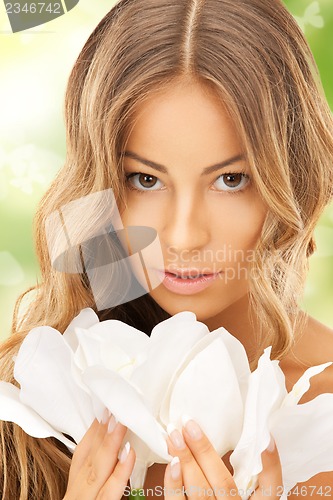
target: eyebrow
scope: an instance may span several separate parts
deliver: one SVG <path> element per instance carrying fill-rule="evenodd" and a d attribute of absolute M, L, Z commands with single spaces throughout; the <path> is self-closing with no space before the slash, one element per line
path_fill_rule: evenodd
<path fill-rule="evenodd" d="M 129 157 L 147 166 L 166 174 L 169 172 L 166 167 L 162 165 L 149 160 L 145 159 L 133 152 L 129 151 L 126 151 L 122 153 L 121 152 L 121 156 Z M 238 162 L 245 159 L 245 157 L 242 153 L 238 155 L 224 161 L 205 168 L 202 171 L 201 175 L 207 175 L 218 170 Z"/>

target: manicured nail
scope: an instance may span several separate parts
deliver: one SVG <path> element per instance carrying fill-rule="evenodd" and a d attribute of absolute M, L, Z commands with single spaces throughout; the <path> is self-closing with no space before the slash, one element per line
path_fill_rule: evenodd
<path fill-rule="evenodd" d="M 117 422 L 117 421 L 114 416 L 115 415 L 111 415 L 108 425 L 108 427 L 107 431 L 109 434 L 112 433 L 116 426 Z"/>
<path fill-rule="evenodd" d="M 275 449 L 275 442 L 272 436 L 271 434 L 271 437 L 270 442 L 266 450 L 270 453 L 272 453 Z"/>
<path fill-rule="evenodd" d="M 122 451 L 121 452 L 120 457 L 119 459 L 121 463 L 124 463 L 126 460 L 129 454 L 130 448 L 130 444 L 131 443 L 127 442 L 124 447 Z"/>
<path fill-rule="evenodd" d="M 110 417 L 110 413 L 108 409 L 106 407 L 103 412 L 103 413 L 102 417 L 101 422 L 104 426 L 108 421 Z"/>
<path fill-rule="evenodd" d="M 180 465 L 180 461 L 178 457 L 176 455 L 172 460 L 170 466 L 171 464 L 171 476 L 173 480 L 178 480 L 180 477 L 181 470 Z"/>
<path fill-rule="evenodd" d="M 182 435 L 174 425 L 170 423 L 167 427 L 167 431 L 174 446 L 178 449 L 184 449 L 185 447 L 186 446 Z"/>
<path fill-rule="evenodd" d="M 184 427 L 190 436 L 193 440 L 198 440 L 202 438 L 203 434 L 200 427 L 192 418 L 187 415 L 183 415 L 182 418 L 182 422 Z"/>

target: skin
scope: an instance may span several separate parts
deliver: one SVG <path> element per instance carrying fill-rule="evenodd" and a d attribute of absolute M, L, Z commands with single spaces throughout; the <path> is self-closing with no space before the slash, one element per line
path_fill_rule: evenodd
<path fill-rule="evenodd" d="M 126 176 L 140 172 L 151 177 L 135 176 L 127 180 L 127 208 L 121 213 L 124 226 L 148 225 L 156 229 L 160 240 L 165 267 L 181 267 L 214 272 L 223 271 L 222 278 L 216 280 L 203 291 L 187 296 L 171 292 L 162 284 L 150 292 L 155 301 L 171 315 L 190 309 L 211 331 L 223 325 L 242 342 L 248 354 L 254 349 L 254 328 L 248 321 L 248 278 L 249 264 L 246 259 L 254 249 L 267 213 L 265 206 L 251 179 L 251 170 L 245 159 L 239 160 L 234 164 L 202 176 L 203 169 L 244 153 L 239 137 L 222 103 L 206 89 L 192 82 L 190 86 L 180 83 L 152 96 L 137 111 L 125 150 L 167 167 L 167 173 L 162 173 L 130 157 L 124 159 Z M 74 453 L 65 500 L 84 499 L 120 499 L 134 466 L 136 452 L 131 449 L 124 463 L 120 463 L 117 458 L 127 429 L 119 423 L 108 433 L 108 423 L 94 422 Z M 167 491 L 196 486 L 200 488 L 224 490 L 226 494 L 238 499 L 228 456 L 220 457 L 197 425 L 194 438 L 190 431 L 197 423 L 190 421 L 181 431 L 171 431 L 167 442 L 170 455 L 179 457 L 180 462 L 174 466 L 171 475 L 171 465 L 154 464 L 148 471 L 144 488 L 151 488 L 162 484 Z M 292 352 L 281 361 L 280 365 L 285 374 L 288 392 L 306 369 L 298 360 L 314 365 L 333 359 L 333 331 L 308 316 L 307 325 L 301 336 L 295 331 L 296 344 Z M 259 486 L 251 498 L 267 498 L 267 489 L 272 488 L 270 498 L 278 498 L 276 488 L 282 484 L 281 467 L 277 449 L 262 453 L 263 469 L 259 476 Z M 309 392 L 301 399 L 302 404 L 323 392 L 332 392 L 333 382 L 332 368 L 317 376 Z M 333 473 L 321 473 L 301 485 L 318 487 L 333 484 Z M 250 180 L 235 177 L 245 190 L 230 195 L 231 185 L 223 174 L 244 172 Z M 186 498 L 181 493 L 175 496 L 166 494 L 166 500 Z M 221 259 L 219 251 L 222 247 L 228 250 L 226 259 Z M 192 493 L 186 497 L 195 500 L 199 494 Z M 312 494 L 311 498 L 321 498 L 320 494 Z M 288 498 L 300 498 L 296 493 Z"/>

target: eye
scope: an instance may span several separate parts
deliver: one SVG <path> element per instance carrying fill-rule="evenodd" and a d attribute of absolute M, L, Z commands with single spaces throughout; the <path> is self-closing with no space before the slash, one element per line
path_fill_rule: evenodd
<path fill-rule="evenodd" d="M 218 177 L 214 184 L 216 190 L 221 191 L 229 192 L 229 193 L 242 191 L 246 187 L 250 180 L 249 175 L 243 172 L 236 173 L 227 173 L 222 175 Z"/>
<path fill-rule="evenodd" d="M 130 189 L 141 191 L 152 191 L 159 190 L 163 184 L 158 178 L 149 174 L 141 173 L 132 173 L 125 176 Z"/>

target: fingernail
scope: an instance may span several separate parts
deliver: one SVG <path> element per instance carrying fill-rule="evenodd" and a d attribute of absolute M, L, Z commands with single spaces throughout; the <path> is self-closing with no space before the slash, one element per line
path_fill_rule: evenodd
<path fill-rule="evenodd" d="M 170 466 L 171 464 L 171 476 L 173 480 L 178 480 L 180 477 L 180 471 L 181 473 L 180 465 L 180 461 L 178 457 L 176 455 L 172 460 Z"/>
<path fill-rule="evenodd" d="M 167 431 L 174 446 L 178 449 L 184 449 L 185 447 L 185 443 L 182 435 L 174 425 L 170 423 L 167 427 Z"/>
<path fill-rule="evenodd" d="M 103 413 L 102 417 L 101 422 L 103 425 L 107 423 L 109 419 L 110 415 L 110 413 L 108 409 L 106 407 L 103 412 Z"/>
<path fill-rule="evenodd" d="M 270 442 L 266 450 L 267 451 L 270 453 L 272 453 L 275 449 L 275 442 L 272 436 L 271 434 L 271 437 Z"/>
<path fill-rule="evenodd" d="M 124 463 L 126 460 L 129 454 L 130 448 L 130 444 L 131 443 L 127 442 L 124 447 L 122 451 L 121 452 L 120 457 L 119 459 L 121 463 Z"/>
<path fill-rule="evenodd" d="M 201 429 L 197 423 L 190 417 L 187 415 L 183 415 L 182 418 L 182 422 L 184 427 L 190 436 L 193 440 L 197 440 L 201 439 L 203 435 Z"/>
<path fill-rule="evenodd" d="M 117 421 L 114 416 L 115 415 L 111 415 L 108 425 L 108 427 L 107 431 L 109 434 L 112 433 L 116 426 L 117 422 Z"/>

